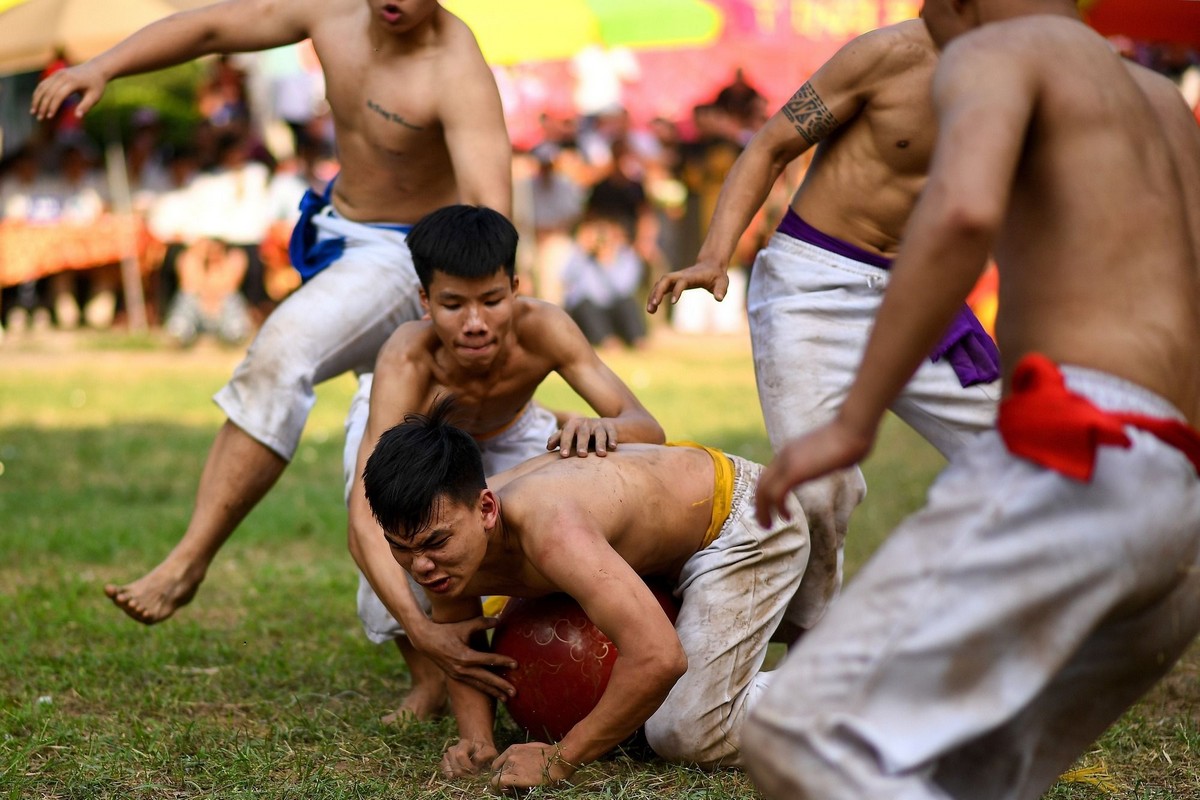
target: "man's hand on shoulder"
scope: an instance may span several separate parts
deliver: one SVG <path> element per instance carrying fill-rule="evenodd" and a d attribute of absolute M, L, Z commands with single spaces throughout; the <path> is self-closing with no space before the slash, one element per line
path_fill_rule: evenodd
<path fill-rule="evenodd" d="M 586 457 L 591 449 L 600 457 L 605 457 L 609 451 L 617 449 L 618 437 L 616 427 L 611 419 L 576 416 L 570 416 L 564 421 L 560 430 L 551 436 L 547 443 L 547 450 L 553 451 L 557 448 L 564 459 L 573 454 L 582 458 Z"/>

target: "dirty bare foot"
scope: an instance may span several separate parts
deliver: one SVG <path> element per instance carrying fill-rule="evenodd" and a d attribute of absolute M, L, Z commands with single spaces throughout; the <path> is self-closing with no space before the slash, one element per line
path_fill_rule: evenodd
<path fill-rule="evenodd" d="M 185 570 L 182 574 L 167 562 L 163 562 L 141 578 L 123 586 L 109 584 L 105 586 L 105 594 L 131 618 L 148 625 L 163 621 L 192 600 L 204 576 L 202 571 L 198 576 Z"/>
<path fill-rule="evenodd" d="M 428 721 L 444 714 L 448 698 L 448 694 L 445 674 L 441 670 L 433 661 L 416 649 L 407 636 L 401 635 L 394 639 L 411 675 L 411 690 L 397 709 L 381 718 L 383 724 L 401 724 L 407 721 Z"/>
<path fill-rule="evenodd" d="M 381 718 L 381 722 L 386 725 L 401 724 L 411 721 L 429 721 L 445 715 L 447 706 L 447 694 L 445 684 L 442 682 L 433 686 L 427 684 L 414 686 L 397 709 Z"/>

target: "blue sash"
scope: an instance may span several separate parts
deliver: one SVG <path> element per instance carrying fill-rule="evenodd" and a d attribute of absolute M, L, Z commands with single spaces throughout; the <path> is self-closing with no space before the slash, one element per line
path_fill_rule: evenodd
<path fill-rule="evenodd" d="M 345 248 L 345 239 L 341 237 L 317 241 L 317 230 L 311 223 L 314 216 L 330 205 L 333 183 L 331 179 L 322 194 L 318 194 L 311 189 L 306 190 L 299 204 L 300 216 L 290 237 L 288 251 L 290 261 L 301 277 L 304 283 L 341 257 Z"/>
<path fill-rule="evenodd" d="M 321 195 L 308 188 L 299 203 L 300 215 L 290 237 L 288 251 L 290 261 L 305 282 L 342 257 L 346 246 L 346 237 L 328 237 L 318 241 L 318 232 L 311 220 L 330 205 L 334 180 L 331 180 Z M 373 228 L 381 228 L 406 234 L 412 230 L 412 225 L 380 223 L 361 223 Z"/>

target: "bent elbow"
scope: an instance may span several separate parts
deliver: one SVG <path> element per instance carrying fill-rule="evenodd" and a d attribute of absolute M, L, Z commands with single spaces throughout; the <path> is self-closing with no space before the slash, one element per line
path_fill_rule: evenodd
<path fill-rule="evenodd" d="M 976 239 L 990 237 L 997 229 L 1000 223 L 1000 217 L 985 208 L 972 207 L 959 209 L 951 216 L 948 222 L 952 233 L 960 238 L 969 239 Z"/>
<path fill-rule="evenodd" d="M 663 680 L 669 687 L 674 685 L 688 670 L 688 658 L 681 645 L 667 652 L 663 653 L 655 666 L 657 674 L 661 675 Z"/>
<path fill-rule="evenodd" d="M 944 226 L 949 234 L 955 238 L 974 239 L 991 237 L 1003 222 L 1004 208 L 992 198 L 977 195 L 957 198 L 947 205 L 942 216 Z"/>

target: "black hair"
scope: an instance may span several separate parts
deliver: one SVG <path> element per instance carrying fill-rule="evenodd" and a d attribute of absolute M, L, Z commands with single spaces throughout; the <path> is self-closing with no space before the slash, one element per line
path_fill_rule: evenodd
<path fill-rule="evenodd" d="M 452 424 L 450 419 L 455 410 L 453 395 L 437 398 L 428 414 L 407 414 L 402 423 L 386 431 L 379 439 L 364 468 L 363 479 L 365 495 L 375 518 L 388 535 L 406 540 L 410 539 L 432 521 L 440 502 L 473 503 L 487 486 L 480 449 L 470 434 Z"/>
<path fill-rule="evenodd" d="M 482 206 L 454 205 L 441 208 L 423 217 L 407 236 L 407 244 L 412 256 L 415 269 L 423 288 L 428 292 L 435 270 L 454 277 L 472 279 L 489 277 L 502 267 L 511 280 L 515 275 L 515 269 L 518 234 L 511 222 L 500 213 Z"/>

